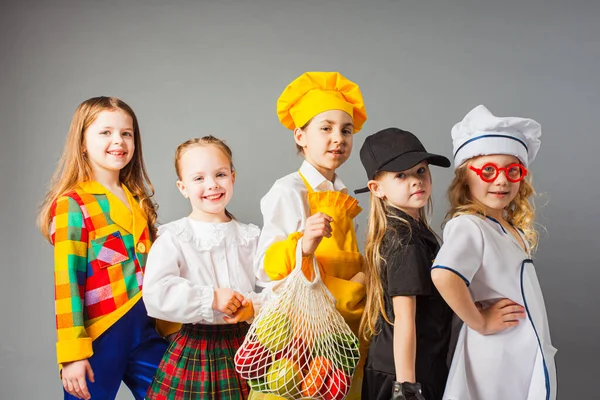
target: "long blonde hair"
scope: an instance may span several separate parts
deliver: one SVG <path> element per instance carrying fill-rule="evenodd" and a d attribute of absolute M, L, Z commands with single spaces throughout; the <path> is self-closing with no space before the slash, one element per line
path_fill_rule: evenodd
<path fill-rule="evenodd" d="M 180 181 L 182 179 L 180 162 L 183 155 L 189 148 L 196 146 L 207 146 L 211 145 L 222 151 L 226 156 L 230 164 L 230 168 L 232 172 L 235 171 L 233 160 L 232 152 L 229 146 L 222 140 L 211 135 L 190 139 L 178 146 L 176 150 L 174 163 L 177 176 Z M 234 215 L 230 213 L 226 208 L 225 213 L 228 218 L 234 219 Z"/>
<path fill-rule="evenodd" d="M 535 196 L 535 191 L 532 185 L 530 172 L 520 183 L 520 186 L 516 196 L 505 209 L 505 220 L 522 231 L 531 249 L 535 250 L 538 240 L 538 234 L 534 226 L 535 210 L 535 206 L 532 197 Z M 485 207 L 474 199 L 472 197 L 467 182 L 468 165 L 472 159 L 466 161 L 455 170 L 455 176 L 447 192 L 450 208 L 445 217 L 444 224 L 449 220 L 459 215 L 467 214 L 471 215 L 476 214 L 486 216 Z"/>
<path fill-rule="evenodd" d="M 393 210 L 394 206 L 384 199 L 378 197 L 370 192 L 370 207 L 367 226 L 367 232 L 365 248 L 365 263 L 364 270 L 366 277 L 366 297 L 365 308 L 360 321 L 359 331 L 363 338 L 367 341 L 379 333 L 377 324 L 380 314 L 388 324 L 394 325 L 385 311 L 384 290 L 381 273 L 383 265 L 386 261 L 381 253 L 384 236 L 392 227 L 388 226 L 388 218 L 393 218 L 399 221 L 409 233 L 403 237 L 396 235 L 390 235 L 395 242 L 391 245 L 398 251 L 403 251 L 403 247 L 409 243 L 412 233 L 411 225 L 409 221 L 396 215 Z M 432 208 L 432 201 L 430 196 L 426 207 L 419 209 L 419 219 L 430 230 L 427 218 Z"/>
<path fill-rule="evenodd" d="M 84 140 L 84 133 L 102 111 L 120 110 L 131 116 L 133 123 L 135 151 L 131 160 L 119 173 L 120 182 L 125 185 L 138 200 L 146 218 L 152 237 L 154 237 L 156 232 L 157 206 L 153 200 L 154 188 L 147 174 L 143 159 L 142 146 L 139 125 L 134 111 L 124 102 L 118 98 L 101 96 L 88 99 L 79 105 L 75 112 L 70 125 L 62 155 L 52 177 L 49 189 L 41 205 L 37 221 L 38 227 L 47 240 L 51 242 L 50 231 L 50 225 L 52 221 L 52 206 L 58 197 L 74 189 L 82 182 L 92 179 L 93 175 L 91 167 L 83 152 Z"/>

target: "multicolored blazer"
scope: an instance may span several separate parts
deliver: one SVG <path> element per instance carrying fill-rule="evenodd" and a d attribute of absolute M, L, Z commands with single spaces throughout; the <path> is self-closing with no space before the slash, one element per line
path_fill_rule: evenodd
<path fill-rule="evenodd" d="M 92 341 L 98 337 L 127 312 L 141 299 L 144 266 L 152 242 L 145 216 L 137 201 L 123 184 L 129 207 L 97 181 L 85 181 L 73 190 L 59 197 L 54 204 L 52 211 L 51 239 L 54 247 L 55 302 L 57 334 L 57 356 L 59 364 L 88 358 L 93 354 Z M 166 327 L 165 333 L 170 333 L 177 328 Z"/>

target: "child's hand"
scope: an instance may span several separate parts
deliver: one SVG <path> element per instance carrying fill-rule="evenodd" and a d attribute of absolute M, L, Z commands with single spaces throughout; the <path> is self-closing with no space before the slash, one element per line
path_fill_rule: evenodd
<path fill-rule="evenodd" d="M 240 322 L 247 321 L 253 317 L 254 317 L 254 309 L 252 301 L 248 299 L 245 299 L 242 304 L 242 305 L 232 317 L 224 316 L 224 320 L 228 323 L 234 324 Z"/>
<path fill-rule="evenodd" d="M 314 253 L 321 241 L 323 237 L 331 237 L 331 233 L 332 229 L 330 224 L 333 220 L 332 217 L 320 212 L 311 216 L 306 220 L 302 242 L 302 250 L 303 256 L 308 256 Z"/>
<path fill-rule="evenodd" d="M 518 319 L 522 319 L 525 318 L 525 308 L 512 300 L 504 298 L 487 308 L 478 308 L 484 319 L 484 325 L 482 331 L 478 333 L 486 335 L 493 334 L 518 325 Z"/>
<path fill-rule="evenodd" d="M 228 315 L 233 315 L 238 309 L 241 305 L 244 299 L 243 295 L 229 288 L 216 288 L 215 291 L 214 298 L 212 306 L 213 309 L 221 312 Z"/>
<path fill-rule="evenodd" d="M 64 389 L 70 394 L 78 398 L 89 400 L 91 396 L 88 390 L 87 385 L 86 376 L 92 382 L 94 382 L 94 374 L 88 359 L 81 360 L 62 364 L 62 381 Z"/>

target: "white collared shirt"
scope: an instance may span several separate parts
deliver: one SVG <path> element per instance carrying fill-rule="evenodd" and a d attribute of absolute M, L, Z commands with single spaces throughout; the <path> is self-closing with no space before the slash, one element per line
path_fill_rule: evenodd
<path fill-rule="evenodd" d="M 263 217 L 263 226 L 258 243 L 255 259 L 255 269 L 258 280 L 256 285 L 263 286 L 271 280 L 265 272 L 263 264 L 266 251 L 275 242 L 287 239 L 290 234 L 304 230 L 306 220 L 310 214 L 310 210 L 308 202 L 308 189 L 297 171 L 277 180 L 269 191 L 261 200 L 260 206 Z M 338 176 L 334 176 L 333 182 L 326 179 L 316 168 L 305 160 L 300 167 L 300 172 L 314 191 L 339 191 L 347 194 L 347 188 Z"/>
<path fill-rule="evenodd" d="M 328 180 L 312 165 L 308 162 L 304 161 L 300 168 L 300 172 L 304 177 L 314 191 L 339 191 L 347 194 L 347 189 L 341 179 L 335 174 L 333 182 Z M 289 175 L 297 174 L 300 179 L 298 172 Z"/>
<path fill-rule="evenodd" d="M 260 231 L 255 225 L 242 223 L 234 220 L 224 223 L 207 223 L 185 217 L 159 227 L 159 236 L 150 249 L 146 265 L 143 286 L 143 298 L 149 316 L 168 321 L 184 323 L 224 324 L 223 313 L 212 309 L 215 288 L 230 288 L 253 300 L 256 315 L 262 303 L 262 296 L 254 293 L 255 278 L 253 266 L 253 262 Z"/>

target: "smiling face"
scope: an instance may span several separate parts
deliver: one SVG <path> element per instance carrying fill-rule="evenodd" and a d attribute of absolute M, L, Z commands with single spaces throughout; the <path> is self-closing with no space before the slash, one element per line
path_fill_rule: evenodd
<path fill-rule="evenodd" d="M 471 198 L 484 206 L 488 215 L 498 218 L 502 218 L 504 209 L 510 204 L 517 195 L 520 187 L 521 182 L 510 182 L 504 172 L 499 173 L 495 180 L 491 182 L 485 182 L 476 172 L 469 168 L 467 172 L 466 180 Z M 489 163 L 494 164 L 499 168 L 505 168 L 513 164 L 519 164 L 520 162 L 516 157 L 509 155 L 489 155 L 474 158 L 468 162 L 468 166 L 480 169 Z"/>
<path fill-rule="evenodd" d="M 192 208 L 191 218 L 207 222 L 225 222 L 231 219 L 226 215 L 225 208 L 232 197 L 235 178 L 235 173 L 232 169 L 231 161 L 223 151 L 214 145 L 199 145 L 192 145 L 184 151 L 179 161 L 179 174 L 181 179 L 177 182 L 177 186 L 184 197 L 189 198 Z"/>
<path fill-rule="evenodd" d="M 349 157 L 352 149 L 353 139 L 353 122 L 351 116 L 345 112 L 340 110 L 330 110 L 316 115 L 304 129 L 297 128 L 294 133 L 296 143 L 301 147 L 306 161 L 316 168 L 325 178 L 332 180 L 336 169 L 340 167 Z"/>
<path fill-rule="evenodd" d="M 118 176 L 119 172 L 130 162 L 134 154 L 135 148 L 133 120 L 130 115 L 119 109 L 101 111 L 93 123 L 84 131 L 84 153 L 88 161 L 93 174 L 97 180 L 99 176 L 106 175 L 114 175 Z"/>
<path fill-rule="evenodd" d="M 373 180 L 369 181 L 369 189 L 378 197 L 386 200 L 395 207 L 400 209 L 416 219 L 419 219 L 419 210 L 426 206 L 431 193 L 431 177 L 427 161 L 423 161 L 410 169 L 400 172 L 394 172 L 386 171 L 382 172 Z"/>

